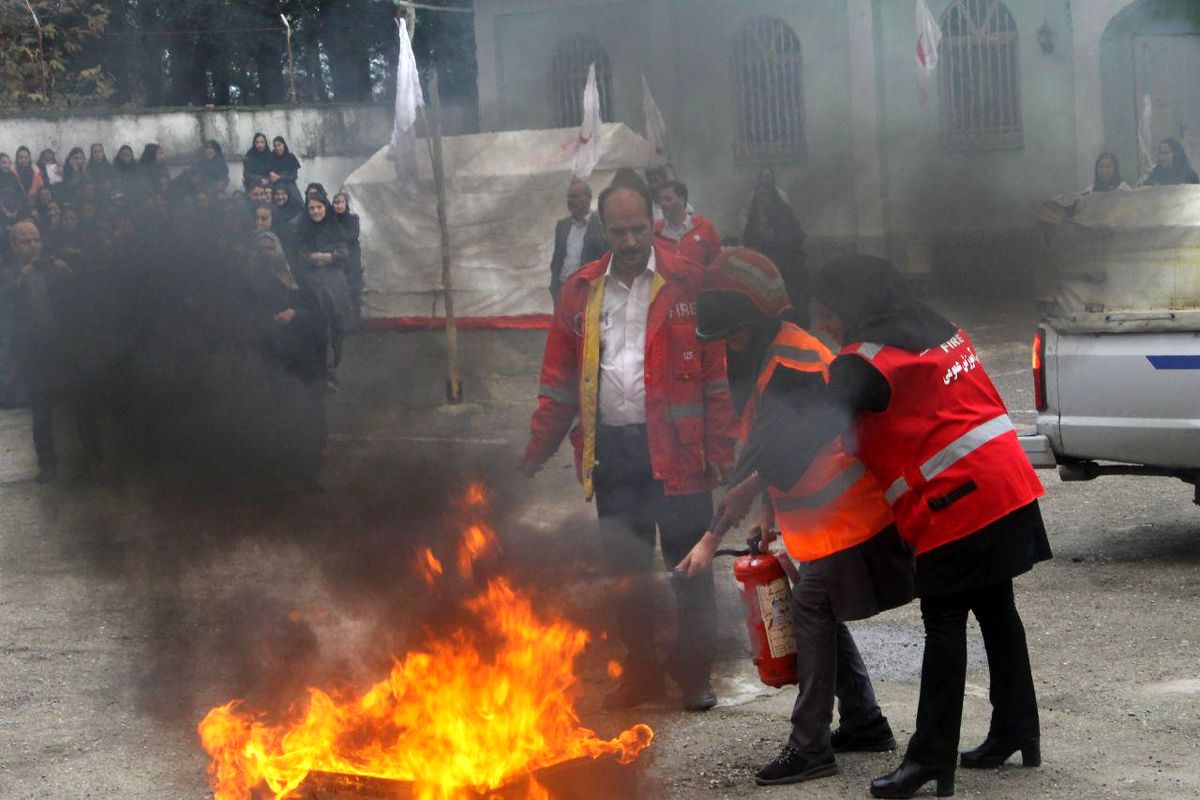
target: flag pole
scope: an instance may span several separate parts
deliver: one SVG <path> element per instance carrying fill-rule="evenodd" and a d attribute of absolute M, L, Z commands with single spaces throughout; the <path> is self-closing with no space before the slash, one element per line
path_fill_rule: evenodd
<path fill-rule="evenodd" d="M 289 102 L 294 105 L 297 100 L 297 94 L 296 89 L 292 42 L 292 27 L 289 21 L 285 15 L 281 13 L 280 17 L 285 26 L 286 34 L 286 47 L 288 64 L 289 82 Z"/>
<path fill-rule="evenodd" d="M 429 76 L 429 87 L 433 116 L 432 130 L 423 106 L 421 112 L 427 137 L 432 143 L 431 157 L 436 198 L 437 215 L 441 237 L 440 243 L 446 327 L 447 363 L 446 396 L 447 403 L 454 405 L 463 402 L 463 391 L 458 372 L 457 328 L 454 308 L 450 248 L 450 236 L 446 204 L 444 167 L 442 145 L 441 109 L 437 69 L 432 69 Z"/>

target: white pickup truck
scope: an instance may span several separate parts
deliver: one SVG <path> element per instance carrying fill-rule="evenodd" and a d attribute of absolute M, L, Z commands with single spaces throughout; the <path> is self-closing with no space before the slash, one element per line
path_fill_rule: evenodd
<path fill-rule="evenodd" d="M 1193 485 L 1200 504 L 1200 186 L 1171 186 L 1059 199 L 1044 209 L 1042 219 L 1054 266 L 1040 297 L 1046 312 L 1036 334 L 1032 358 L 1038 416 L 1035 432 L 1020 437 L 1034 467 L 1057 468 L 1062 480 L 1087 480 L 1110 474 L 1173 476 Z"/>

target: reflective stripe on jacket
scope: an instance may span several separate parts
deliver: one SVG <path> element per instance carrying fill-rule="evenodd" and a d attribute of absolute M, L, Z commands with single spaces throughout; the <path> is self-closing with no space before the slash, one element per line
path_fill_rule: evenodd
<path fill-rule="evenodd" d="M 842 353 L 864 358 L 884 376 L 892 392 L 888 407 L 884 412 L 860 414 L 858 421 L 858 455 L 878 479 L 895 514 L 899 531 L 914 547 L 918 555 L 967 536 L 1040 497 L 1045 492 L 1020 445 L 1005 406 L 965 333 L 960 330 L 949 341 L 919 353 L 871 343 L 853 343 L 843 348 Z"/>
<path fill-rule="evenodd" d="M 892 523 L 893 517 L 877 482 L 860 461 L 846 454 L 840 437 L 823 449 L 793 487 L 784 493 L 771 486 L 768 490 L 775 513 L 775 521 L 781 532 L 788 552 L 799 561 L 813 561 L 857 545 L 869 539 Z M 742 421 L 742 437 L 744 442 L 752 426 L 758 401 L 766 390 L 778 365 L 797 371 L 820 373 L 827 383 L 832 354 L 822 343 L 794 324 L 785 321 L 769 348 L 757 381 L 755 393 L 744 409 Z"/>
<path fill-rule="evenodd" d="M 705 473 L 707 462 L 731 463 L 736 435 L 736 417 L 730 398 L 723 342 L 701 343 L 695 337 L 695 301 L 701 266 L 677 256 L 655 242 L 656 271 L 648 314 L 645 359 L 646 421 L 653 477 L 663 481 L 667 494 L 686 494 L 714 488 Z M 577 472 L 589 500 L 592 495 L 592 473 L 595 466 L 595 429 L 598 422 L 600 347 L 600 322 L 606 273 L 613 254 L 609 253 L 577 271 L 564 285 L 544 353 L 537 407 L 531 420 L 531 436 L 525 459 L 539 465 L 551 457 L 569 431 L 575 451 Z"/>

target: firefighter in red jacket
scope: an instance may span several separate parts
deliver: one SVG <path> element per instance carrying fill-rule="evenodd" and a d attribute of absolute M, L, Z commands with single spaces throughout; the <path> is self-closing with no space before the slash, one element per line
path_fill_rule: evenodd
<path fill-rule="evenodd" d="M 798 692 L 791 717 L 791 732 L 779 755 L 755 774 L 759 785 L 791 784 L 837 773 L 836 752 L 890 750 L 897 746 L 889 724 L 878 706 L 870 679 L 846 621 L 864 619 L 912 599 L 912 553 L 898 533 L 879 484 L 858 459 L 847 454 L 839 437 L 826 446 L 801 477 L 784 490 L 771 487 L 763 505 L 766 516 L 760 526 L 764 541 L 770 541 L 772 527 L 777 525 L 790 556 L 800 562 L 799 579 L 793 588 L 797 658 Z M 826 384 L 833 354 L 818 340 L 788 318 L 807 322 L 808 308 L 792 310 L 782 277 L 768 257 L 747 248 L 722 251 L 704 275 L 698 300 L 698 336 L 726 342 L 734 405 L 742 412 L 742 449 L 734 470 L 734 480 L 758 469 L 770 477 L 774 470 L 761 445 L 802 420 L 804 406 L 818 399 Z M 711 531 L 680 567 L 690 571 L 709 563 L 719 537 Z M 835 696 L 840 710 L 840 728 L 830 735 Z"/>
<path fill-rule="evenodd" d="M 721 343 L 700 343 L 695 331 L 695 300 L 702 268 L 654 243 L 651 197 L 645 186 L 608 187 L 600 196 L 599 207 L 611 253 L 584 267 L 565 283 L 545 349 L 538 399 L 523 465 L 526 474 L 534 473 L 552 456 L 569 432 L 586 499 L 595 498 L 606 559 L 612 573 L 643 577 L 618 583 L 616 631 L 628 649 L 620 687 L 604 701 L 609 708 L 628 708 L 663 696 L 663 669 L 654 653 L 654 616 L 651 572 L 657 527 L 665 562 L 673 567 L 704 534 L 712 515 L 711 490 L 725 478 L 732 460 L 736 431 Z M 716 640 L 716 604 L 711 570 L 694 581 L 674 581 L 680 640 L 666 666 L 683 691 L 686 708 L 705 711 L 716 703 L 709 677 Z"/>
<path fill-rule="evenodd" d="M 656 223 L 655 230 L 660 244 L 688 259 L 707 267 L 721 251 L 721 241 L 716 226 L 707 218 L 690 210 L 688 200 L 688 189 L 682 181 L 676 180 L 667 183 L 658 189 L 657 198 L 664 217 Z"/>
<path fill-rule="evenodd" d="M 992 715 L 988 735 L 981 745 L 960 755 L 963 768 L 995 768 L 1019 750 L 1026 767 L 1041 764 L 1037 703 L 1023 625 L 1015 605 L 1012 579 L 1052 556 L 1037 500 L 1044 491 L 1018 441 L 1004 405 L 966 333 L 917 299 L 891 263 L 868 255 L 837 259 L 822 269 L 813 285 L 814 311 L 818 324 L 843 346 L 832 365 L 824 403 L 806 409 L 805 424 L 793 435 L 775 437 L 776 464 L 792 461 L 792 474 L 799 476 L 830 439 L 852 429 L 857 444 L 856 454 L 883 488 L 900 533 L 915 550 L 915 587 L 926 632 L 916 726 L 900 767 L 870 784 L 873 797 L 906 799 L 934 780 L 940 797 L 953 794 L 966 674 L 966 621 L 969 613 L 978 620 L 988 658 Z M 724 495 L 715 525 L 719 530 L 744 518 L 754 494 L 764 489 L 762 474 L 751 476 Z M 790 481 L 783 469 L 772 480 Z"/>

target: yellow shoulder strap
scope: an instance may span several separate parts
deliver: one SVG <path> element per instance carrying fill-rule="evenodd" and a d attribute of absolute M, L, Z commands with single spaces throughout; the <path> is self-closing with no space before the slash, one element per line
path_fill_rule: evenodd
<path fill-rule="evenodd" d="M 595 464 L 595 443 L 598 402 L 600 350 L 600 318 L 602 309 L 606 276 L 602 274 L 590 287 L 585 313 L 583 366 L 580 378 L 580 423 L 583 436 L 582 471 L 582 482 L 586 500 L 590 501 L 594 493 L 592 474 Z"/>

